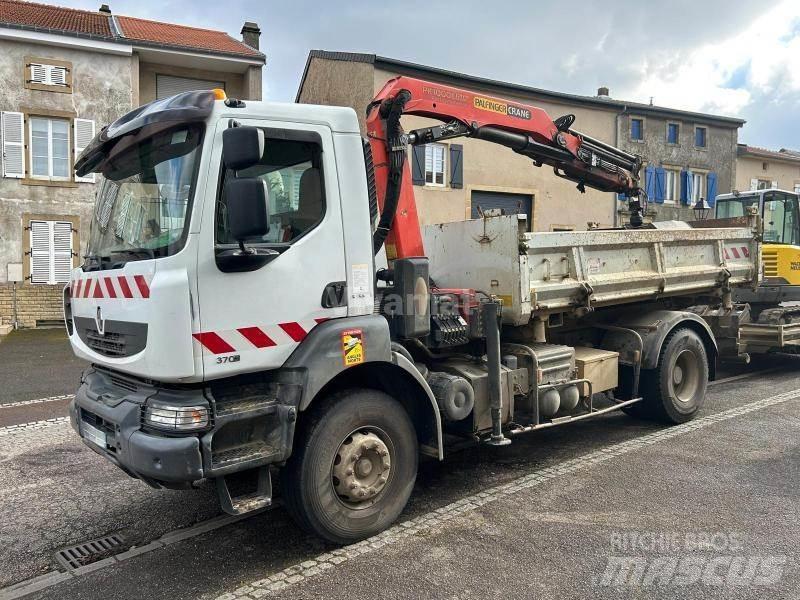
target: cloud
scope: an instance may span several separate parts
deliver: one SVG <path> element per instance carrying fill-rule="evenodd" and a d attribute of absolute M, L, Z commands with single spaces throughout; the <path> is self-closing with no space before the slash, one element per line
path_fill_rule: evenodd
<path fill-rule="evenodd" d="M 647 103 L 652 95 L 656 104 L 742 117 L 748 121 L 739 139 L 772 147 L 793 146 L 800 137 L 800 2 L 765 0 L 680 0 L 659 3 L 631 0 L 570 4 L 549 0 L 505 0 L 501 3 L 472 0 L 441 2 L 433 0 L 407 0 L 400 4 L 354 1 L 346 2 L 295 0 L 291 2 L 256 2 L 241 0 L 110 0 L 113 12 L 226 30 L 236 37 L 244 20 L 256 20 L 262 28 L 262 48 L 269 58 L 265 72 L 265 96 L 271 100 L 293 101 L 308 52 L 311 48 L 372 53 L 501 80 L 591 96 L 601 84 L 609 87 L 614 97 Z M 100 0 L 67 0 L 70 5 L 96 10 Z"/>

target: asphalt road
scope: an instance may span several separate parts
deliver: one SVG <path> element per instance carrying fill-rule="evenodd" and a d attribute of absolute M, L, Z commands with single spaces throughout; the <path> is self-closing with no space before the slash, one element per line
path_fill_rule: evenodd
<path fill-rule="evenodd" d="M 780 369 L 765 375 L 752 366 L 721 374 L 726 378 L 741 372 L 745 377 L 712 386 L 700 418 L 685 426 L 664 427 L 618 414 L 520 437 L 507 448 L 475 447 L 450 455 L 444 463 L 423 462 L 412 499 L 397 528 L 358 546 L 339 549 L 301 533 L 280 507 L 236 522 L 219 518 L 219 507 L 210 485 L 187 491 L 154 490 L 129 478 L 81 444 L 62 418 L 61 401 L 0 407 L 0 583 L 0 599 L 31 590 L 30 598 L 298 598 L 470 598 L 474 597 L 797 598 L 800 581 L 797 559 L 800 469 L 798 406 L 800 402 L 800 359 L 786 358 L 775 362 Z M 144 546 L 147 552 L 94 564 L 94 571 L 75 576 L 52 574 L 66 571 L 53 559 L 56 549 L 112 533 L 123 536 L 125 549 Z M 6 416 L 53 405 L 47 421 Z M 697 582 L 680 581 L 686 556 L 694 560 Z M 41 398 L 59 395 L 52 386 Z M 9 427 L 34 420 L 36 425 Z"/>

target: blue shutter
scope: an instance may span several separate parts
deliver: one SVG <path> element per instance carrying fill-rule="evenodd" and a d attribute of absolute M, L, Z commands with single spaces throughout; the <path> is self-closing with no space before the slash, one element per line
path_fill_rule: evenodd
<path fill-rule="evenodd" d="M 645 168 L 645 190 L 648 200 L 654 200 L 656 195 L 655 182 L 655 166 L 650 165 Z"/>
<path fill-rule="evenodd" d="M 617 193 L 616 196 L 617 200 L 620 201 L 625 201 L 627 200 L 627 196 L 623 193 Z"/>
<path fill-rule="evenodd" d="M 680 174 L 681 186 L 680 198 L 683 205 L 691 205 L 692 191 L 692 173 L 688 170 L 682 170 Z"/>
<path fill-rule="evenodd" d="M 655 170 L 655 194 L 654 201 L 657 203 L 663 203 L 665 199 L 666 181 L 666 170 L 662 167 L 657 167 Z"/>
<path fill-rule="evenodd" d="M 714 207 L 717 193 L 717 178 L 716 173 L 710 171 L 707 175 L 707 202 L 709 206 Z"/>

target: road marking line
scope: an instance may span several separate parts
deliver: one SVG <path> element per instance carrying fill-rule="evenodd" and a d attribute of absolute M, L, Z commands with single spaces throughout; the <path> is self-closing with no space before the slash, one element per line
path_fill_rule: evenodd
<path fill-rule="evenodd" d="M 740 416 L 785 402 L 800 399 L 800 388 L 785 393 L 697 419 L 681 425 L 672 426 L 644 436 L 602 448 L 589 453 L 528 474 L 510 482 L 474 494 L 395 526 L 363 541 L 319 555 L 314 558 L 288 567 L 279 572 L 238 588 L 232 592 L 221 595 L 216 600 L 237 600 L 241 598 L 252 598 L 251 593 L 258 592 L 257 596 L 262 597 L 295 585 L 358 556 L 397 542 L 421 532 L 435 529 L 456 517 L 485 505 L 572 473 L 585 470 L 598 464 L 656 443 L 670 439 Z"/>
<path fill-rule="evenodd" d="M 0 428 L 0 437 L 2 437 L 18 433 L 21 433 L 33 430 L 39 430 L 64 424 L 69 423 L 69 417 L 65 416 L 50 419 L 12 425 Z"/>
<path fill-rule="evenodd" d="M 0 404 L 0 409 L 31 405 L 64 400 L 71 400 L 74 396 L 74 394 L 64 394 L 66 395 L 53 396 L 44 398 L 14 402 L 10 403 Z"/>

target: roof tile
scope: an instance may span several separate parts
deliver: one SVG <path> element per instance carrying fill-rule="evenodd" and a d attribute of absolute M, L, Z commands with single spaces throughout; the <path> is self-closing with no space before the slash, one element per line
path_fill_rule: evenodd
<path fill-rule="evenodd" d="M 254 57 L 263 57 L 262 53 L 221 31 L 212 30 L 115 15 L 116 21 L 122 33 L 121 37 L 115 34 L 111 27 L 109 15 L 94 11 L 80 10 L 20 0 L 0 0 L 0 25 L 7 25 L 69 33 L 85 36 L 99 37 L 114 41 L 128 41 L 134 43 L 153 44 L 196 51 Z"/>

